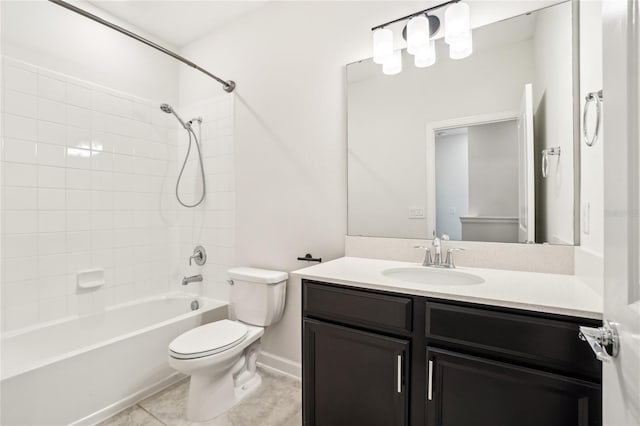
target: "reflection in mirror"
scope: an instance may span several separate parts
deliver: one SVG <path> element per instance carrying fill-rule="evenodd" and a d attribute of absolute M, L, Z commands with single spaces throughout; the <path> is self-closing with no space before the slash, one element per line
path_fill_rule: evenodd
<path fill-rule="evenodd" d="M 393 76 L 384 75 L 371 59 L 347 65 L 348 94 L 348 235 L 426 239 L 445 233 L 456 240 L 567 244 L 574 244 L 574 84 L 573 49 L 572 2 L 566 2 L 474 29 L 474 53 L 462 60 L 449 59 L 447 46 L 438 33 L 436 42 L 437 62 L 429 68 L 414 68 L 410 56 L 403 50 L 403 72 Z M 543 152 L 562 152 L 562 155 L 547 155 L 545 178 L 541 173 Z"/>
<path fill-rule="evenodd" d="M 518 146 L 514 142 L 517 138 L 517 120 L 510 120 L 442 130 L 437 132 L 435 137 L 436 231 L 437 235 L 448 234 L 453 240 L 518 242 Z"/>

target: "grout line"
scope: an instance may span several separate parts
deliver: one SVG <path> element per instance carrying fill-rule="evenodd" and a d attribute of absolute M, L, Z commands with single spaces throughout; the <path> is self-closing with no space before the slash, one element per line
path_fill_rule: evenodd
<path fill-rule="evenodd" d="M 168 424 L 164 422 L 150 411 L 148 410 L 143 406 L 140 403 L 136 404 L 136 405 L 152 417 L 158 421 L 163 425 L 168 426 Z"/>

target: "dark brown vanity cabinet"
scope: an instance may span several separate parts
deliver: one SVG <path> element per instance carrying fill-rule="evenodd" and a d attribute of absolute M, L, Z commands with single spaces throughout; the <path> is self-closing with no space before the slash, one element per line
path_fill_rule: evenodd
<path fill-rule="evenodd" d="M 601 426 L 601 367 L 586 344 L 578 339 L 578 325 L 600 326 L 598 321 L 374 291 L 303 280 L 303 421 L 305 426 L 373 426 L 418 426 Z"/>

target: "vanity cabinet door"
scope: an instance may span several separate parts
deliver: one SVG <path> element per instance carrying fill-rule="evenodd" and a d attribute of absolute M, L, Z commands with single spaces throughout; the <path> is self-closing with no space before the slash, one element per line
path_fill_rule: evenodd
<path fill-rule="evenodd" d="M 600 385 L 594 383 L 509 364 L 428 347 L 427 352 L 427 412 L 428 426 L 589 426 L 601 425 Z"/>
<path fill-rule="evenodd" d="M 315 426 L 401 426 L 407 424 L 408 411 L 409 367 L 408 355 L 410 346 L 408 341 L 322 322 L 310 319 L 304 319 L 303 349 L 304 367 L 303 372 L 304 426 Z"/>

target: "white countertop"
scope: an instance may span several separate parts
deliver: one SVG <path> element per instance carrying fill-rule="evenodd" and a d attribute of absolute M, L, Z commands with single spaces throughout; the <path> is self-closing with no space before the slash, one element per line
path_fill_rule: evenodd
<path fill-rule="evenodd" d="M 345 257 L 292 272 L 297 277 L 362 288 L 489 305 L 587 318 L 602 319 L 603 302 L 601 296 L 585 283 L 575 276 L 571 275 L 460 267 L 454 270 L 476 275 L 484 279 L 484 283 L 471 285 L 443 285 L 419 284 L 402 281 L 382 275 L 382 271 L 391 268 L 421 266 L 416 263 L 349 257 Z"/>

